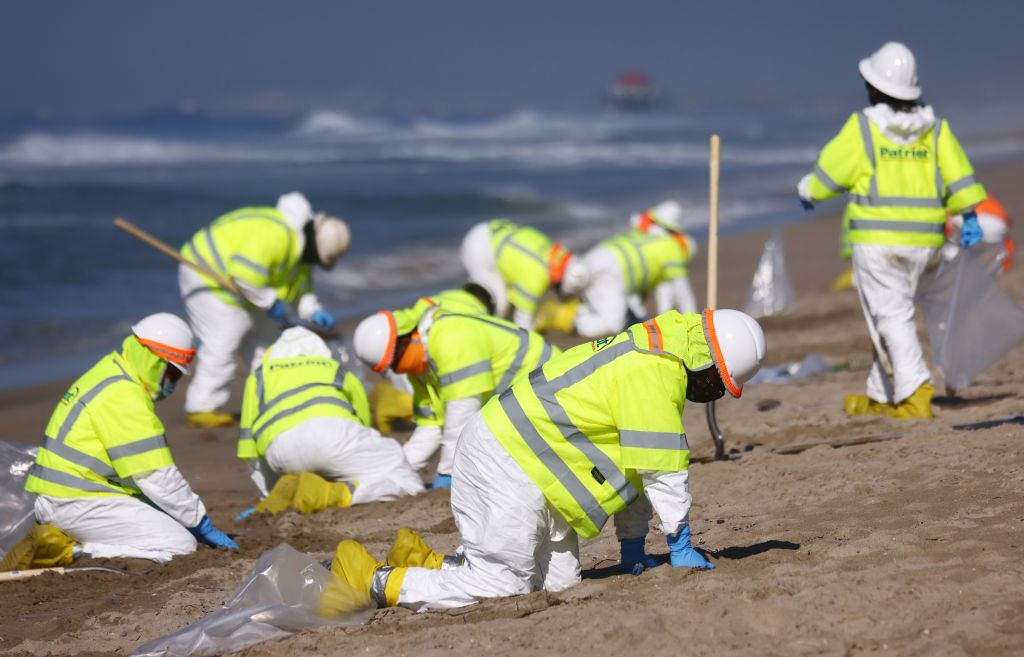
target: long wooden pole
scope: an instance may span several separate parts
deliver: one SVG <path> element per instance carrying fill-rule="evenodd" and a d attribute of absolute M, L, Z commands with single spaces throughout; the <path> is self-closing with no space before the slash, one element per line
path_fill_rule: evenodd
<path fill-rule="evenodd" d="M 177 251 L 158 238 L 131 223 L 125 219 L 119 217 L 114 220 L 115 226 L 143 242 L 155 248 L 175 260 L 212 279 L 219 285 L 245 301 L 245 297 L 239 287 L 234 282 L 203 266 L 186 259 Z"/>
<path fill-rule="evenodd" d="M 719 182 L 720 160 L 720 139 L 717 134 L 713 134 L 710 139 L 709 178 L 709 224 L 707 306 L 713 309 L 717 307 L 718 275 L 718 245 L 719 223 Z"/>
<path fill-rule="evenodd" d="M 719 195 L 720 147 L 720 137 L 716 134 L 712 134 L 710 140 L 709 169 L 709 220 L 707 306 L 712 309 L 717 308 L 718 274 Z M 718 425 L 716 412 L 715 401 L 706 404 L 706 417 L 710 433 L 715 445 L 715 460 L 725 459 L 724 437 Z"/>

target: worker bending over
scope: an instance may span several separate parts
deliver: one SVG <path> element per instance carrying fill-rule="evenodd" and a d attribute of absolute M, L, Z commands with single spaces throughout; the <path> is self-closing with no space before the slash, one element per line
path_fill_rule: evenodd
<path fill-rule="evenodd" d="M 631 218 L 631 230 L 603 241 L 585 255 L 584 262 L 589 278 L 584 286 L 574 289 L 568 284 L 562 287 L 566 293 L 582 295 L 582 300 L 573 322 L 577 333 L 587 338 L 618 333 L 632 320 L 639 321 L 649 315 L 643 300 L 653 291 L 657 314 L 673 309 L 683 312 L 697 311 L 696 301 L 688 277 L 688 266 L 696 251 L 696 240 L 680 231 L 682 208 L 676 201 L 666 201 L 644 213 Z M 561 324 L 553 327 L 569 330 L 571 317 L 563 315 Z"/>
<path fill-rule="evenodd" d="M 515 378 L 531 371 L 559 352 L 539 334 L 516 326 L 510 322 L 482 314 L 451 313 L 439 308 L 426 313 L 415 325 L 390 311 L 382 311 L 363 320 L 354 332 L 354 346 L 358 357 L 379 373 L 389 369 L 409 376 L 414 388 L 414 407 L 424 418 L 403 448 L 409 461 L 415 469 L 422 469 L 440 446 L 441 454 L 433 487 L 449 487 L 456 444 L 465 425 L 490 397 L 507 389 Z"/>
<path fill-rule="evenodd" d="M 395 499 L 404 495 L 414 495 L 424 491 L 421 479 L 409 465 L 398 442 L 382 436 L 370 426 L 369 405 L 362 383 L 333 358 L 330 348 L 319 336 L 304 327 L 293 327 L 284 331 L 280 337 L 263 355 L 261 363 L 247 378 L 243 399 L 241 429 L 237 456 L 250 462 L 250 473 L 262 496 L 267 496 L 281 474 L 312 472 L 330 481 L 347 482 L 351 491 L 350 504 Z"/>
<path fill-rule="evenodd" d="M 214 547 L 238 548 L 235 542 L 211 524 L 204 505 L 175 465 L 165 437 L 164 426 L 154 411 L 154 402 L 170 396 L 182 374 L 187 374 L 195 352 L 193 335 L 185 321 L 173 314 L 159 313 L 145 317 L 132 327 L 132 335 L 124 339 L 121 349 L 104 357 L 72 385 L 58 404 L 45 430 L 45 439 L 26 481 L 26 490 L 36 494 L 35 512 L 38 523 L 54 525 L 81 544 L 75 552 L 97 558 L 130 557 L 165 563 L 174 556 L 195 552 L 197 539 Z"/>
<path fill-rule="evenodd" d="M 850 415 L 872 413 L 901 418 L 933 418 L 930 403 L 934 390 L 914 324 L 914 299 L 921 274 L 943 245 L 947 212 L 964 215 L 960 244 L 966 248 L 980 242 L 981 231 L 974 209 L 987 195 L 946 120 L 937 118 L 932 107 L 921 103 L 914 55 L 905 45 L 890 41 L 858 65 L 866 85 L 870 106 L 851 115 L 841 130 L 821 151 L 815 170 L 800 181 L 797 192 L 805 206 L 849 192 L 844 221 L 852 251 L 853 275 L 875 350 L 875 359 L 867 381 L 867 395 L 847 395 L 843 406 Z"/>
<path fill-rule="evenodd" d="M 238 285 L 244 298 L 239 298 L 212 278 L 182 264 L 179 269 L 179 286 L 190 323 L 199 343 L 199 360 L 193 380 L 187 391 L 185 407 L 191 425 L 205 427 L 231 425 L 236 418 L 221 410 L 229 398 L 229 389 L 235 373 L 237 353 L 242 350 L 246 362 L 252 362 L 279 333 L 281 328 L 307 322 L 328 329 L 334 327 L 335 319 L 323 309 L 314 293 L 311 270 L 314 263 L 329 270 L 350 246 L 349 228 L 343 221 L 314 213 L 307 199 L 301 194 L 293 192 L 280 197 L 276 207 L 243 208 L 222 216 L 196 233 L 180 252 L 184 258 Z"/>
<path fill-rule="evenodd" d="M 512 318 L 515 324 L 524 329 L 534 329 L 534 316 L 541 299 L 551 286 L 558 286 L 565 279 L 580 287 L 585 284 L 586 271 L 580 259 L 535 228 L 516 224 L 501 218 L 475 225 L 464 238 L 461 250 L 462 262 L 472 280 L 485 287 L 493 297 L 497 317 L 507 317 L 510 304 L 513 310 Z"/>
<path fill-rule="evenodd" d="M 652 508 L 658 513 L 673 567 L 714 568 L 691 544 L 688 466 L 690 455 L 681 419 L 685 399 L 704 403 L 721 397 L 727 390 L 736 398 L 764 360 L 766 347 L 763 331 L 751 317 L 734 310 L 706 310 L 702 315 L 669 311 L 616 335 L 580 345 L 551 360 L 490 400 L 463 431 L 455 457 L 451 495 L 452 510 L 464 547 L 462 565 L 444 564 L 413 531 L 401 530 L 385 564 L 375 560 L 359 543 L 349 540 L 339 543 L 331 570 L 384 606 L 402 605 L 414 609 L 460 607 L 483 598 L 523 594 L 538 590 L 559 591 L 579 583 L 581 574 L 577 539 L 597 537 L 610 516 L 615 515 L 623 570 L 636 573 L 655 563 L 643 550 Z"/>

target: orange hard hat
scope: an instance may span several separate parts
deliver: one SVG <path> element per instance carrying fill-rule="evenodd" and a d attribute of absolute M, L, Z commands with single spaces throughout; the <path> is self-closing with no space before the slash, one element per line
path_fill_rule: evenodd
<path fill-rule="evenodd" d="M 1009 217 L 1004 207 L 998 200 L 990 195 L 987 199 L 975 207 L 975 212 L 988 214 L 999 218 L 1008 224 L 1010 223 Z"/>

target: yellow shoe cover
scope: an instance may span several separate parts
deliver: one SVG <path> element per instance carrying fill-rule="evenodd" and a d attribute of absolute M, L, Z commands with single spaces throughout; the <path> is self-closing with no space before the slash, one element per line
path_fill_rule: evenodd
<path fill-rule="evenodd" d="M 444 554 L 435 552 L 417 532 L 408 528 L 400 528 L 397 533 L 395 541 L 387 556 L 387 565 L 395 567 L 419 567 L 440 570 L 445 558 Z"/>
<path fill-rule="evenodd" d="M 314 473 L 304 472 L 296 474 L 288 474 L 280 477 L 268 496 L 255 506 L 257 512 L 266 512 L 276 514 L 293 507 L 306 515 L 332 508 L 345 508 L 351 505 L 353 485 L 345 482 L 330 482 Z"/>
<path fill-rule="evenodd" d="M 343 540 L 338 545 L 331 566 L 331 572 L 357 592 L 375 600 L 379 606 L 397 606 L 399 594 L 407 569 L 403 567 L 390 569 L 386 572 L 382 599 L 371 592 L 376 571 L 386 565 L 373 558 L 363 545 L 353 540 Z"/>
<path fill-rule="evenodd" d="M 852 267 L 849 267 L 832 282 L 831 287 L 832 291 L 843 291 L 853 288 L 853 271 Z"/>
<path fill-rule="evenodd" d="M 29 532 L 8 551 L 0 562 L 0 571 L 36 569 L 70 565 L 73 561 L 73 548 L 77 543 L 54 525 L 34 525 Z"/>
<path fill-rule="evenodd" d="M 380 382 L 374 389 L 372 394 L 375 413 L 374 417 L 377 428 L 383 434 L 391 433 L 392 423 L 397 420 L 409 422 L 413 421 L 413 398 L 410 394 L 400 390 L 386 382 Z"/>
<path fill-rule="evenodd" d="M 891 405 L 877 402 L 862 394 L 847 394 L 844 399 L 844 409 L 848 415 L 852 416 L 867 415 L 880 415 L 885 413 L 895 408 Z"/>
<path fill-rule="evenodd" d="M 235 417 L 230 414 L 226 413 L 211 411 L 203 412 L 189 413 L 187 420 L 189 426 L 193 428 L 213 428 L 231 426 L 236 423 Z"/>
<path fill-rule="evenodd" d="M 934 415 L 931 406 L 931 400 L 935 392 L 934 386 L 925 382 L 912 395 L 895 406 L 887 410 L 886 414 L 890 417 L 897 419 L 933 419 Z"/>
<path fill-rule="evenodd" d="M 570 333 L 573 329 L 575 317 L 580 303 L 578 299 L 572 299 L 562 302 L 552 298 L 548 298 L 543 301 L 535 316 L 534 325 L 535 330 L 540 331 L 557 330 Z"/>

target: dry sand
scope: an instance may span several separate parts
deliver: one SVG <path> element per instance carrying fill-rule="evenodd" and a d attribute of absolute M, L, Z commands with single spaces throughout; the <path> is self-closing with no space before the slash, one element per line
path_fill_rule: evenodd
<path fill-rule="evenodd" d="M 712 573 L 659 567 L 637 578 L 617 573 L 618 546 L 611 528 L 581 546 L 583 584 L 560 594 L 541 593 L 490 601 L 458 611 L 415 614 L 399 609 L 378 611 L 367 625 L 354 629 L 321 629 L 248 649 L 247 655 L 362 654 L 382 656 L 460 654 L 527 655 L 585 653 L 589 655 L 860 655 L 1024 655 L 1024 429 L 1015 421 L 967 432 L 953 427 L 1024 414 L 1019 394 L 1024 377 L 1024 347 L 1019 347 L 958 397 L 937 397 L 935 421 L 900 422 L 878 418 L 848 419 L 840 409 L 843 393 L 862 391 L 870 360 L 870 345 L 855 294 L 825 291 L 843 266 L 836 256 L 838 221 L 834 217 L 786 228 L 788 263 L 800 300 L 794 313 L 766 321 L 770 364 L 796 360 L 815 350 L 841 370 L 793 384 L 750 386 L 742 399 L 720 403 L 718 417 L 737 460 L 708 463 L 712 448 L 699 404 L 686 410 L 690 442 L 699 461 L 692 467 L 694 540 L 718 565 Z M 400 525 L 420 529 L 438 549 L 451 550 L 459 543 L 444 490 L 414 498 L 304 516 L 292 513 L 235 524 L 230 517 L 254 501 L 255 492 L 234 452 L 234 431 L 186 429 L 181 394 L 160 406 L 178 464 L 205 501 L 216 524 L 239 537 L 241 555 L 203 548 L 166 566 L 124 561 L 131 575 L 81 574 L 0 585 L 0 653 L 36 655 L 130 654 L 138 645 L 195 621 L 230 598 L 259 553 L 284 541 L 321 559 L 343 538 L 357 538 L 381 556 Z M 36 443 L 65 382 L 0 395 L 0 438 Z M 766 234 L 750 234 L 724 241 L 721 307 L 740 305 Z M 986 170 L 983 180 L 1017 218 L 1024 218 L 1023 165 Z M 1024 304 L 1024 262 L 1001 280 L 1018 301 Z M 648 551 L 665 554 L 664 539 L 652 530 Z M 702 263 L 695 266 L 695 289 L 703 289 Z M 826 443 L 878 441 L 833 449 Z"/>

